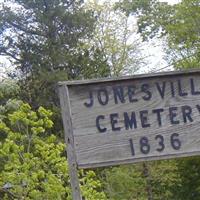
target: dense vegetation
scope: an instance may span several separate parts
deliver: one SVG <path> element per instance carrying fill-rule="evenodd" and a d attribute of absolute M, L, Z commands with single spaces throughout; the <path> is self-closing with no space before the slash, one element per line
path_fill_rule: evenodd
<path fill-rule="evenodd" d="M 135 73 L 145 62 L 141 52 L 141 43 L 137 40 L 129 40 L 138 31 L 143 41 L 149 41 L 153 38 L 161 38 L 165 43 L 166 59 L 175 69 L 200 67 L 200 0 L 185 0 L 173 5 L 155 0 L 147 0 L 135 1 L 123 0 L 113 5 L 108 2 L 100 5 L 97 1 L 89 1 L 85 3 L 80 0 L 8 0 L 0 4 L 0 55 L 6 56 L 16 69 L 8 72 L 8 77 L 1 80 L 0 89 L 0 199 L 50 199 L 72 199 L 69 181 L 69 176 L 62 130 L 56 85 L 57 81 L 116 76 Z M 82 193 L 86 200 L 135 200 L 183 200 L 200 199 L 200 159 L 196 157 L 183 159 L 151 162 L 103 169 L 89 170 L 80 170 L 79 175 Z M 131 16 L 137 17 L 137 29 L 129 30 Z"/>

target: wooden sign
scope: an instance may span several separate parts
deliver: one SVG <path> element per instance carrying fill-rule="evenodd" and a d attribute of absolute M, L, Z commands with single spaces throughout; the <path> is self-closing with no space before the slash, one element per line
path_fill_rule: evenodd
<path fill-rule="evenodd" d="M 90 168 L 140 162 L 150 160 L 155 160 L 196 155 L 200 154 L 200 70 L 193 70 L 185 72 L 172 72 L 147 75 L 139 75 L 131 77 L 126 77 L 114 79 L 108 79 L 88 81 L 60 82 L 60 94 L 62 109 L 67 111 L 63 113 L 63 122 L 65 126 L 66 137 L 68 142 L 72 142 L 73 159 L 79 168 Z M 68 105 L 67 110 L 63 108 Z"/>

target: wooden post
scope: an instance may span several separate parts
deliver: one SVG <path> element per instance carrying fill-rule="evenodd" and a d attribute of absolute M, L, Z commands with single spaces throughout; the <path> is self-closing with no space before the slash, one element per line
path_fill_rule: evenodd
<path fill-rule="evenodd" d="M 147 186 L 146 185 L 147 196 L 148 200 L 153 200 L 153 196 L 152 187 L 151 179 L 148 166 L 147 163 L 144 162 L 143 165 L 143 169 L 144 177 L 146 178 Z"/>
<path fill-rule="evenodd" d="M 72 190 L 72 194 L 73 200 L 82 200 L 79 183 L 77 167 L 75 152 L 74 147 L 73 131 L 72 126 L 71 113 L 69 97 L 68 93 L 68 89 L 66 85 L 60 85 L 59 88 L 60 103 L 62 112 L 63 125 L 64 129 L 65 137 L 65 142 L 67 146 L 67 154 L 69 170 L 70 181 Z"/>

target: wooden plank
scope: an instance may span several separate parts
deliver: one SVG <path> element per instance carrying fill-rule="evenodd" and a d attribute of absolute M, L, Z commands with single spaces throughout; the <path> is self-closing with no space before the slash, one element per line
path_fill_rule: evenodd
<path fill-rule="evenodd" d="M 69 89 L 72 112 L 72 116 L 74 135 L 87 135 L 100 134 L 96 126 L 96 122 L 97 116 L 102 116 L 106 119 L 100 119 L 99 121 L 102 127 L 106 127 L 106 133 L 109 134 L 113 132 L 118 133 L 125 131 L 131 132 L 135 129 L 126 130 L 124 120 L 124 113 L 126 113 L 130 116 L 132 111 L 136 114 L 137 127 L 142 133 L 144 130 L 141 123 L 141 118 L 140 116 L 142 111 L 148 111 L 148 121 L 152 127 L 156 126 L 159 127 L 157 116 L 155 109 L 161 109 L 165 110 L 161 114 L 162 126 L 166 126 L 166 129 L 171 123 L 169 117 L 167 118 L 169 114 L 169 108 L 181 106 L 189 106 L 192 104 L 198 105 L 200 101 L 200 95 L 192 95 L 190 79 L 192 78 L 195 85 L 195 90 L 200 90 L 200 75 L 186 75 L 178 78 L 177 77 L 165 78 L 157 78 L 134 80 L 125 80 L 118 85 L 118 81 L 109 83 L 101 83 L 88 86 L 83 85 L 77 86 L 71 86 Z M 115 101 L 113 89 L 119 87 L 123 89 L 124 99 L 124 103 L 120 103 L 119 97 L 116 105 Z M 109 99 L 107 105 L 102 105 L 98 102 L 97 98 L 99 91 L 107 91 L 108 97 Z M 94 97 L 94 105 L 88 108 L 83 104 L 88 101 L 89 91 L 93 91 Z M 135 94 L 133 98 L 138 101 L 130 102 L 129 100 L 128 89 L 129 85 L 135 87 Z M 113 114 L 117 114 L 119 116 L 113 117 L 118 120 L 115 126 L 120 128 L 120 130 L 112 131 L 111 116 Z M 152 98 L 148 99 L 148 94 L 141 91 L 141 87 L 147 84 L 149 85 L 149 90 Z M 164 87 L 166 91 L 161 95 L 157 87 L 158 84 L 161 91 Z M 173 83 L 174 92 L 174 97 L 172 97 L 171 83 Z M 188 93 L 184 96 L 179 95 L 180 89 L 182 93 Z M 198 109 L 194 109 L 193 112 L 199 113 Z M 181 112 L 181 108 L 176 112 Z M 105 98 L 103 94 L 101 99 Z M 180 113 L 178 118 L 182 117 Z M 180 82 L 181 88 L 178 87 Z M 142 99 L 146 97 L 146 100 Z"/>
<path fill-rule="evenodd" d="M 59 83 L 64 86 L 68 83 L 71 111 L 72 125 L 74 140 L 74 145 L 77 162 L 79 168 L 89 168 L 139 162 L 149 160 L 155 160 L 196 155 L 200 155 L 200 136 L 198 132 L 200 123 L 200 70 L 193 70 L 185 72 L 172 72 L 138 76 L 125 78 L 102 80 L 97 80 L 78 82 L 70 82 Z"/>
<path fill-rule="evenodd" d="M 65 139 L 67 150 L 67 154 L 69 171 L 70 181 L 72 189 L 72 196 L 74 200 L 82 200 L 79 183 L 77 167 L 76 159 L 76 155 L 74 149 L 74 142 L 72 124 L 71 117 L 70 100 L 69 102 L 68 88 L 65 86 L 60 86 L 59 88 L 60 104 L 61 106 L 63 123 L 65 135 Z"/>
<path fill-rule="evenodd" d="M 198 133 L 199 129 L 199 122 L 191 125 L 180 125 L 175 128 L 173 127 L 168 128 L 168 130 L 162 129 L 152 131 L 144 131 L 142 135 L 139 131 L 133 133 L 119 134 L 118 135 L 112 134 L 77 136 L 75 137 L 75 141 L 78 164 L 79 168 L 92 168 L 106 166 L 112 166 L 121 164 L 134 163 L 145 161 L 157 160 L 173 158 L 181 157 L 185 157 L 193 155 L 199 155 L 200 151 L 200 137 Z M 145 145 L 141 145 L 142 138 L 147 138 L 143 141 Z M 144 152 L 142 152 L 141 148 L 144 148 Z M 180 148 L 178 142 L 176 141 L 180 141 Z"/>

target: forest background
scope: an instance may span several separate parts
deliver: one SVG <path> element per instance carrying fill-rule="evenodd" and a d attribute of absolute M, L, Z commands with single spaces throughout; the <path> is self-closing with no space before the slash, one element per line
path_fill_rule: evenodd
<path fill-rule="evenodd" d="M 143 45 L 154 40 L 161 41 L 162 49 L 165 53 L 166 66 L 155 66 L 154 71 L 159 71 L 171 67 L 175 69 L 183 69 L 196 68 L 200 66 L 200 0 L 183 0 L 173 4 L 156 0 L 142 0 L 136 1 L 124 0 L 113 3 L 108 2 L 68 0 L 9 0 L 0 2 L 0 55 L 9 60 L 12 65 L 11 69 L 1 75 L 0 95 L 0 199 L 59 199 L 72 199 L 66 157 L 57 91 L 57 81 L 131 75 L 141 70 L 144 66 L 149 67 L 148 56 L 144 52 Z M 91 200 L 147 200 L 183 200 L 200 199 L 200 157 L 192 157 L 183 159 L 160 161 L 91 170 L 79 170 L 79 176 L 82 192 L 84 199 Z M 8 67 L 2 63 L 3 68 Z"/>

